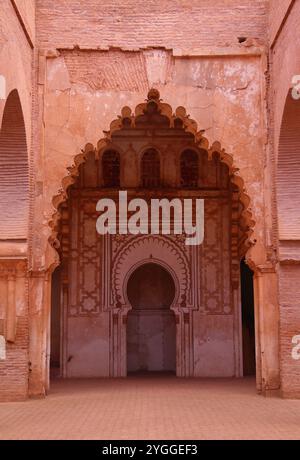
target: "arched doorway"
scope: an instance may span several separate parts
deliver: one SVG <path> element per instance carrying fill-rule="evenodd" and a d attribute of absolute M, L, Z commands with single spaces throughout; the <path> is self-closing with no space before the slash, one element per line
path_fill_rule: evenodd
<path fill-rule="evenodd" d="M 135 372 L 176 372 L 176 333 L 175 316 L 170 308 L 175 296 L 175 285 L 172 277 L 166 269 L 155 263 L 145 263 L 136 269 L 129 278 L 127 285 L 127 294 L 132 310 L 128 313 L 127 324 L 127 370 L 128 374 Z"/>

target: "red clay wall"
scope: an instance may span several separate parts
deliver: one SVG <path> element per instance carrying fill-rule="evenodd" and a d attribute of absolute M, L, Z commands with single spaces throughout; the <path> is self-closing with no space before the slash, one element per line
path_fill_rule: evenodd
<path fill-rule="evenodd" d="M 291 90 L 293 77 L 300 74 L 300 0 L 282 1 L 272 0 L 270 12 L 271 72 L 271 120 L 273 128 L 272 139 L 274 146 L 274 159 L 276 167 L 279 252 L 280 263 L 279 268 L 280 333 L 281 345 L 281 382 L 283 394 L 289 397 L 300 397 L 300 361 L 292 359 L 292 337 L 300 334 L 300 293 L 299 289 L 300 269 L 300 230 L 298 222 L 300 221 L 299 190 L 300 164 L 299 164 L 300 129 L 296 127 L 300 112 L 300 100 L 287 103 L 287 97 Z"/>
<path fill-rule="evenodd" d="M 29 40 L 34 44 L 35 38 L 35 0 L 11 0 L 17 14 L 21 23 L 23 23 L 24 28 L 25 32 L 28 36 Z"/>
<path fill-rule="evenodd" d="M 293 359 L 292 354 L 292 349 L 295 345 L 292 344 L 292 337 L 300 335 L 300 285 L 299 281 L 300 277 L 300 265 L 283 265 L 280 270 L 280 317 L 281 339 L 281 378 L 282 392 L 284 397 L 295 397 L 300 398 L 300 360 Z"/>
<path fill-rule="evenodd" d="M 289 9 L 294 2 L 294 0 L 270 0 L 269 3 L 270 3 L 269 26 L 269 32 L 270 44 L 273 44 L 275 40 L 280 32 L 284 20 L 286 16 L 289 12 Z"/>
<path fill-rule="evenodd" d="M 76 0 L 63 0 L 52 2 L 45 0 L 37 0 L 38 36 L 40 40 L 41 47 L 72 47 L 77 44 L 91 48 L 108 46 L 141 48 L 149 46 L 173 48 L 198 48 L 204 46 L 223 46 L 237 43 L 237 37 L 243 36 L 248 37 L 265 38 L 267 33 L 268 9 L 268 0 L 176 0 L 149 1 L 139 0 L 125 0 L 117 2 L 113 0 L 90 0 L 83 2 Z"/>

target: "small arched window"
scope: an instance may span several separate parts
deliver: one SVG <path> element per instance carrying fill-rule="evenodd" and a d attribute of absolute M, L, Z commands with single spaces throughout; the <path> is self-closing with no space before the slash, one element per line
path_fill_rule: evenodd
<path fill-rule="evenodd" d="M 160 186 L 160 161 L 159 154 L 156 150 L 151 148 L 145 151 L 142 158 L 141 174 L 142 182 L 142 186 L 146 188 L 154 188 Z"/>
<path fill-rule="evenodd" d="M 182 152 L 180 161 L 181 181 L 181 186 L 185 188 L 194 188 L 198 186 L 199 174 L 199 160 L 198 153 L 191 149 L 187 149 Z"/>
<path fill-rule="evenodd" d="M 103 179 L 104 187 L 120 187 L 120 156 L 118 152 L 114 150 L 108 150 L 104 152 L 102 159 L 102 163 Z"/>

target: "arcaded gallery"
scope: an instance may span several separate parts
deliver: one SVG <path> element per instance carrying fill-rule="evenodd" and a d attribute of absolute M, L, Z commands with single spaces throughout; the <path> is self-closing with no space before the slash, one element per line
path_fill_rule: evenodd
<path fill-rule="evenodd" d="M 249 0 L 209 1 L 203 0 L 147 2 L 136 1 L 1 0 L 0 11 L 0 402 L 30 400 L 35 397 L 51 398 L 52 388 L 64 388 L 72 379 L 97 382 L 120 380 L 130 386 L 150 378 L 153 387 L 163 377 L 165 382 L 192 380 L 199 384 L 219 381 L 227 385 L 246 379 L 255 394 L 282 399 L 300 399 L 300 0 Z M 107 232 L 99 232 L 98 221 L 104 211 L 109 214 Z M 202 219 L 202 233 L 191 238 L 191 229 L 197 229 L 197 208 Z M 152 206 L 156 206 L 157 214 L 153 217 Z"/>

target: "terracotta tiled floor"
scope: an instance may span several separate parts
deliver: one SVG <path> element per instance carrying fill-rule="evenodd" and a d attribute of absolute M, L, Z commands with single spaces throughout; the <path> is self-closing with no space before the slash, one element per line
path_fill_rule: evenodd
<path fill-rule="evenodd" d="M 0 403 L 0 439 L 163 439 L 300 439 L 300 401 L 283 400 L 279 398 L 264 398 L 255 394 L 254 380 L 219 380 L 181 379 L 166 377 L 130 377 L 126 379 L 104 379 L 57 381 L 53 382 L 50 395 L 44 400 L 31 400 L 21 403 Z"/>

